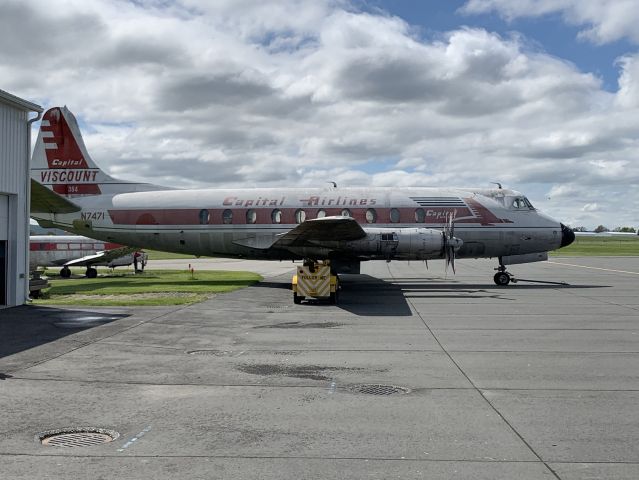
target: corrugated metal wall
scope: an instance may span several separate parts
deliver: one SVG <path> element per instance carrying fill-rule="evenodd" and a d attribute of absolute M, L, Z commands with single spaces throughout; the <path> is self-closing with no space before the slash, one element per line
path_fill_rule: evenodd
<path fill-rule="evenodd" d="M 6 251 L 6 305 L 11 306 L 23 304 L 27 298 L 28 278 L 28 223 L 27 200 L 28 183 L 29 179 L 26 172 L 30 147 L 28 145 L 28 113 L 24 111 L 0 102 L 0 193 L 4 198 L 4 202 L 8 207 L 8 214 L 1 221 L 5 222 L 7 236 Z"/>
<path fill-rule="evenodd" d="M 0 101 L 0 193 L 24 194 L 25 190 L 25 163 L 28 157 L 27 146 L 27 129 L 26 124 L 28 117 L 27 112 L 21 111 L 4 104 Z"/>

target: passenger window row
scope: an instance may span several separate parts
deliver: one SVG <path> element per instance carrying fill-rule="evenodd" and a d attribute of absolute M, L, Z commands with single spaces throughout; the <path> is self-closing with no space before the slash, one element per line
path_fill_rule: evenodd
<path fill-rule="evenodd" d="M 367 223 L 373 224 L 378 222 L 378 215 L 376 209 L 370 208 L 365 211 L 365 219 Z M 246 224 L 255 224 L 257 221 L 257 210 L 253 209 L 247 209 L 245 215 L 245 220 Z M 282 211 L 279 209 L 273 209 L 270 216 L 272 224 L 278 224 L 282 223 Z M 210 224 L 210 213 L 206 208 L 199 211 L 199 224 Z M 414 221 L 417 223 L 424 223 L 426 216 L 424 209 L 418 207 L 414 212 Z M 400 223 L 400 211 L 396 208 L 391 208 L 389 212 L 389 216 L 388 220 L 392 223 Z M 227 209 L 222 212 L 222 222 L 225 224 L 233 224 L 233 210 Z M 303 209 L 298 209 L 295 213 L 295 222 L 299 224 L 307 220 L 307 212 Z M 352 212 L 348 209 L 343 209 L 340 213 L 341 216 L 352 217 Z M 322 209 L 317 212 L 316 218 L 322 218 L 326 216 L 326 211 Z"/>

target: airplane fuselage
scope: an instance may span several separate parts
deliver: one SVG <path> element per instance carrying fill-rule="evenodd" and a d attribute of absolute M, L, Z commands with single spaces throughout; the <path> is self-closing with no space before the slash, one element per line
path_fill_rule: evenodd
<path fill-rule="evenodd" d="M 454 214 L 455 236 L 464 241 L 457 258 L 497 257 L 543 252 L 559 248 L 562 243 L 562 225 L 532 207 L 522 194 L 507 189 L 360 188 L 310 189 L 171 190 L 145 191 L 107 195 L 71 196 L 71 200 L 82 207 L 82 211 L 72 214 L 38 214 L 35 218 L 48 224 L 97 239 L 140 247 L 195 255 L 277 259 L 330 258 L 333 247 L 344 255 L 358 260 L 389 259 L 389 252 L 382 247 L 382 233 L 399 232 L 399 242 L 427 229 L 443 229 L 448 214 Z M 358 252 L 358 244 L 347 245 L 344 241 L 324 242 L 319 247 L 307 246 L 302 249 L 271 249 L 262 247 L 306 220 L 326 216 L 351 216 L 370 234 L 371 245 L 380 237 L 380 248 L 370 245 Z M 394 250 L 391 259 L 411 259 L 442 258 L 438 253 L 425 254 L 402 248 Z"/>
<path fill-rule="evenodd" d="M 106 250 L 112 250 L 123 246 L 115 243 L 100 241 L 81 236 L 59 235 L 31 235 L 30 240 L 30 250 L 29 263 L 30 271 L 34 271 L 39 267 L 51 267 L 62 266 L 72 261 L 96 254 Z M 113 267 L 129 265 L 133 263 L 133 253 L 105 261 L 94 260 L 91 264 Z"/>

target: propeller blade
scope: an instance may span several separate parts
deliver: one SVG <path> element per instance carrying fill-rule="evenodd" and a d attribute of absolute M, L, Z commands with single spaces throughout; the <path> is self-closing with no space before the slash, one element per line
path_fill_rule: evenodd
<path fill-rule="evenodd" d="M 446 274 L 448 270 L 449 260 L 449 253 L 448 242 L 447 229 L 447 225 L 445 225 L 443 230 L 442 233 L 442 250 L 443 256 L 445 260 L 445 272 Z"/>
<path fill-rule="evenodd" d="M 447 273 L 450 264 L 454 274 L 456 273 L 455 266 L 455 247 L 459 248 L 460 240 L 454 237 L 454 220 L 456 215 L 456 211 L 447 214 L 447 220 L 444 226 L 444 230 L 442 231 L 444 256 L 446 261 L 445 266 L 445 272 Z"/>
<path fill-rule="evenodd" d="M 455 209 L 451 215 L 450 224 L 451 222 L 450 234 L 450 238 L 453 238 L 454 236 L 455 223 L 455 219 L 457 211 Z"/>
<path fill-rule="evenodd" d="M 455 265 L 455 252 L 453 247 L 451 245 L 450 249 L 450 253 L 449 255 L 451 267 L 454 274 L 456 274 Z"/>

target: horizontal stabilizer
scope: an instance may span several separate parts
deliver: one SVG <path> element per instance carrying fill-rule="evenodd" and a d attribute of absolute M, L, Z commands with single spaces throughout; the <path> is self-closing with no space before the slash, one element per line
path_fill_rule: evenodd
<path fill-rule="evenodd" d="M 77 212 L 81 210 L 81 207 L 49 189 L 32 179 L 31 182 L 31 213 L 59 213 L 61 214 Z"/>

